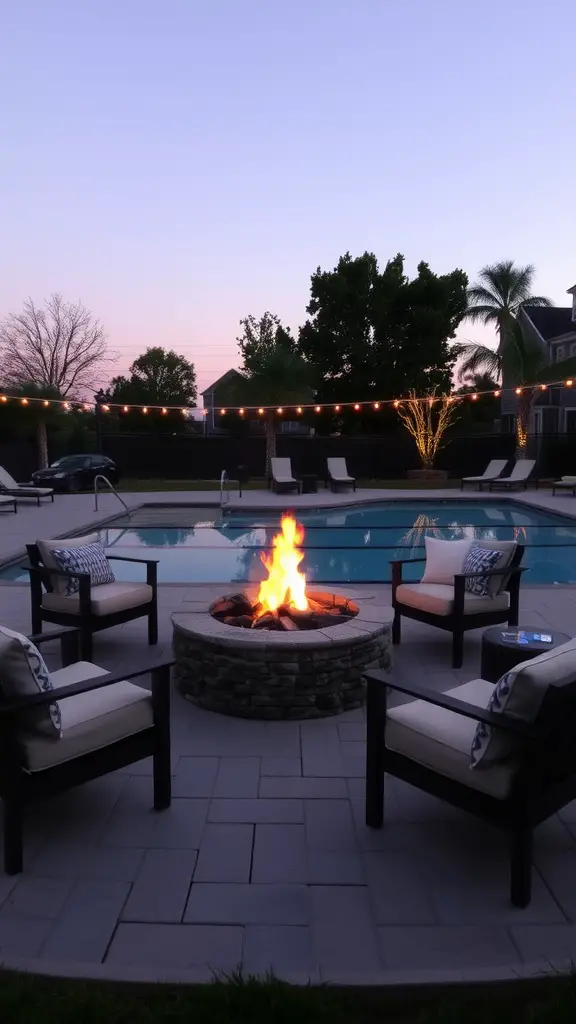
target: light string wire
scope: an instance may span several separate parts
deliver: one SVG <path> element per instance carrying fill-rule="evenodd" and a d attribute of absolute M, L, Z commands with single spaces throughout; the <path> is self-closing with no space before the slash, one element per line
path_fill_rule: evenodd
<path fill-rule="evenodd" d="M 281 415 L 287 412 L 295 412 L 301 414 L 307 410 L 313 410 L 317 413 L 327 411 L 338 413 L 350 408 L 357 412 L 371 409 L 376 412 L 385 406 L 397 407 L 415 402 L 434 404 L 438 402 L 456 402 L 475 401 L 483 397 L 489 396 L 496 398 L 506 394 L 514 394 L 518 396 L 530 391 L 545 391 L 555 388 L 565 387 L 569 388 L 574 385 L 574 380 L 569 378 L 544 384 L 525 384 L 519 387 L 492 389 L 467 393 L 433 394 L 418 396 L 405 396 L 394 399 L 373 400 L 291 404 L 287 406 L 258 404 L 209 407 L 218 415 L 225 415 L 236 412 L 240 415 L 253 411 L 260 415 L 272 410 Z M 209 408 L 177 405 L 163 405 L 131 403 L 84 402 L 68 399 L 45 399 L 35 396 L 11 395 L 7 393 L 0 393 L 0 407 L 9 403 L 14 403 L 22 405 L 39 404 L 46 408 L 53 406 L 61 406 L 65 411 L 108 412 L 118 410 L 125 413 L 138 410 L 145 414 L 154 411 L 160 411 L 163 415 L 175 411 L 187 416 L 196 412 L 206 416 Z"/>

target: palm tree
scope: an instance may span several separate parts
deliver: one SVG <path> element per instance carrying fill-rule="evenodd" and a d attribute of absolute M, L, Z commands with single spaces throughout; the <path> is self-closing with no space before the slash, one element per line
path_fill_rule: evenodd
<path fill-rule="evenodd" d="M 264 422 L 266 439 L 266 457 L 265 470 L 268 475 L 271 467 L 271 459 L 276 454 L 276 425 L 280 414 L 276 410 L 285 407 L 297 407 L 300 403 L 308 404 L 314 400 L 314 393 L 311 385 L 312 373 L 309 364 L 296 352 L 279 342 L 271 347 L 261 358 L 256 369 L 245 372 L 243 378 L 234 383 L 231 393 L 231 401 L 235 404 L 249 408 L 263 408 L 261 416 Z"/>
<path fill-rule="evenodd" d="M 548 307 L 554 305 L 549 298 L 530 294 L 535 270 L 532 265 L 516 266 L 511 259 L 481 268 L 478 282 L 468 289 L 468 306 L 466 317 L 472 321 L 495 327 L 499 336 L 497 349 L 475 343 L 461 344 L 459 354 L 463 359 L 457 376 L 462 383 L 483 373 L 500 382 L 509 381 L 520 387 L 534 383 L 541 378 L 548 365 L 548 355 L 527 324 L 523 325 L 518 318 L 524 306 Z M 525 457 L 531 411 L 536 392 L 534 388 L 524 388 L 517 404 L 516 418 L 517 458 Z"/>

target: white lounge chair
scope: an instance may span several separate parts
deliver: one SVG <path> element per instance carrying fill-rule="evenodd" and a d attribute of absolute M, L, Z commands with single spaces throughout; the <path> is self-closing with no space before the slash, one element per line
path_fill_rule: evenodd
<path fill-rule="evenodd" d="M 555 495 L 556 490 L 571 490 L 573 496 L 576 495 L 576 476 L 563 476 L 560 480 L 554 481 L 552 485 L 552 494 Z"/>
<path fill-rule="evenodd" d="M 31 498 L 36 500 L 39 507 L 42 498 L 51 498 L 52 502 L 54 501 L 54 492 L 52 488 L 47 488 L 37 487 L 26 484 L 18 484 L 10 474 L 2 467 L 0 467 L 0 494 L 7 495 L 19 498 Z"/>
<path fill-rule="evenodd" d="M 290 458 L 281 458 L 273 457 L 271 460 L 271 482 L 273 490 L 278 494 L 281 488 L 290 490 L 295 489 L 300 493 L 301 485 L 299 481 L 293 476 Z"/>
<path fill-rule="evenodd" d="M 527 489 L 528 479 L 535 466 L 535 460 L 527 459 L 523 459 L 516 462 L 511 473 L 508 477 L 501 477 L 491 481 L 489 487 L 491 492 L 495 486 L 501 486 L 505 488 L 511 488 L 515 486 L 522 486 Z"/>
<path fill-rule="evenodd" d="M 0 496 L 0 508 L 4 511 L 8 511 L 8 506 L 12 506 L 11 511 L 17 514 L 17 505 L 15 497 L 5 496 Z"/>
<path fill-rule="evenodd" d="M 498 478 L 504 470 L 508 462 L 507 458 L 502 460 L 491 460 L 483 474 L 479 476 L 471 476 L 462 478 L 461 485 L 463 491 L 465 483 L 474 484 L 478 484 L 478 489 L 481 490 L 484 483 L 488 483 Z"/>
<path fill-rule="evenodd" d="M 352 486 L 356 491 L 356 483 L 355 479 L 349 475 L 347 468 L 346 459 L 342 457 L 327 458 L 328 475 L 332 491 L 336 491 L 337 486 Z"/>

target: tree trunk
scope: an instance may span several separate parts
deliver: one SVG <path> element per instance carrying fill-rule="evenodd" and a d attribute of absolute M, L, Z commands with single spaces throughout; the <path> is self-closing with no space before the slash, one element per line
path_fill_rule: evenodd
<path fill-rule="evenodd" d="M 271 459 L 276 456 L 276 434 L 274 417 L 272 411 L 266 411 L 265 426 L 266 446 L 265 473 L 267 479 L 270 475 L 271 471 Z"/>
<path fill-rule="evenodd" d="M 40 419 L 37 426 L 37 442 L 38 452 L 39 468 L 43 469 L 47 468 L 49 463 L 48 456 L 48 445 L 46 424 L 44 420 Z"/>
<path fill-rule="evenodd" d="M 518 400 L 516 416 L 516 447 L 515 456 L 517 460 L 524 460 L 527 456 L 527 447 L 529 435 L 531 412 L 535 394 L 534 390 L 530 389 L 522 393 Z"/>

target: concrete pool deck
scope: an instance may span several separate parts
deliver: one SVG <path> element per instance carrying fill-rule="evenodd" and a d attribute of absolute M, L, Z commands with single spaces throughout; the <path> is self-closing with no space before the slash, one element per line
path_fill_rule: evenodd
<path fill-rule="evenodd" d="M 173 694 L 173 805 L 159 816 L 151 812 L 151 766 L 145 761 L 28 810 L 24 874 L 9 878 L 0 873 L 0 954 L 4 965 L 99 976 L 203 979 L 241 964 L 247 972 L 261 973 L 272 967 L 278 975 L 299 981 L 352 981 L 369 984 L 452 978 L 511 977 L 576 960 L 576 802 L 536 831 L 533 903 L 524 911 L 508 905 L 507 835 L 396 780 L 388 780 L 385 829 L 376 833 L 363 825 L 364 710 L 311 722 L 255 722 L 223 717 L 194 707 Z M 119 673 L 149 656 L 157 662 L 171 656 L 170 613 L 198 610 L 223 590 L 221 585 L 162 585 L 159 590 L 160 641 L 157 648 L 146 647 L 145 621 L 126 624 L 96 636 L 94 661 Z M 479 674 L 481 630 L 466 635 L 464 668 L 450 670 L 450 636 L 406 620 L 402 646 L 395 650 L 395 673 L 444 691 Z M 121 508 L 112 495 L 101 496 L 101 513 L 94 515 L 91 495 L 57 497 L 54 506 L 28 507 L 0 518 L 0 559 L 22 551 L 25 541 L 78 529 L 112 516 Z M 532 587 L 522 588 L 521 609 L 524 624 L 576 634 L 576 587 Z M 322 493 L 288 501 L 291 507 L 334 506 L 369 500 L 463 497 L 460 491 L 366 491 L 354 495 Z M 30 632 L 28 587 L 7 583 L 0 587 L 0 621 L 11 628 Z M 146 502 L 218 503 L 218 492 L 125 494 L 130 505 Z M 539 491 L 514 495 L 514 499 L 562 513 L 576 513 L 576 498 Z M 386 586 L 350 586 L 346 592 L 367 595 L 386 618 L 391 591 Z M 286 498 L 249 490 L 239 507 L 285 507 Z"/>

